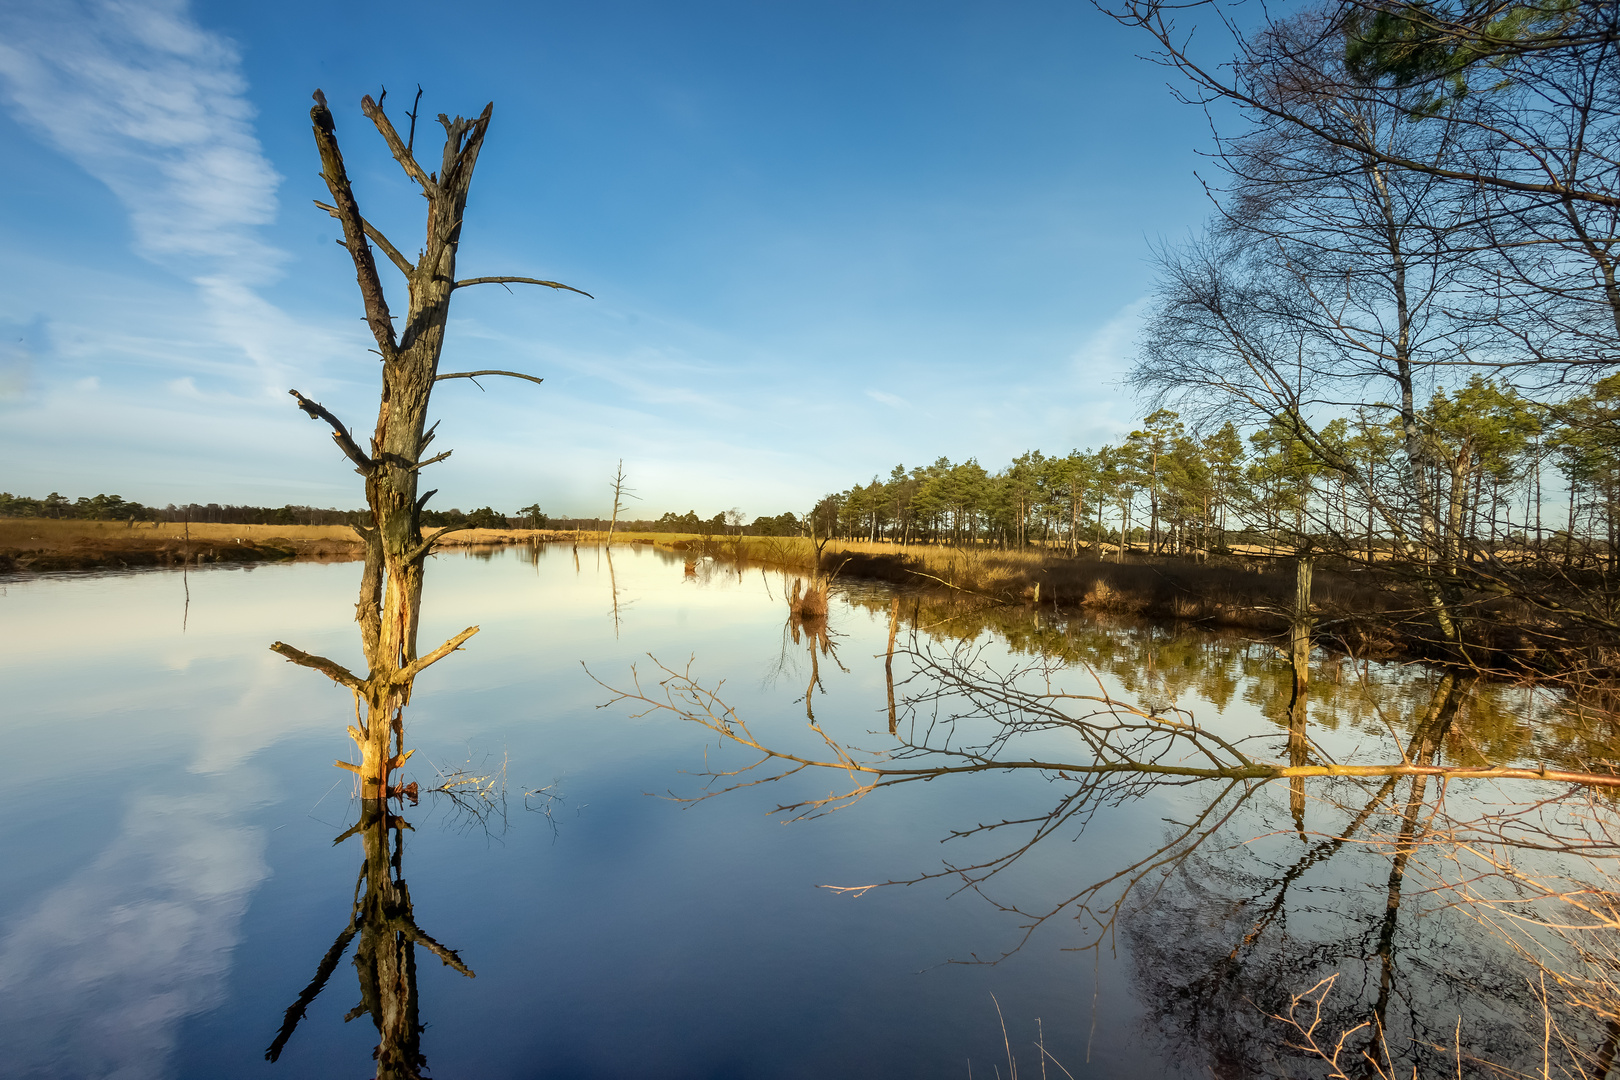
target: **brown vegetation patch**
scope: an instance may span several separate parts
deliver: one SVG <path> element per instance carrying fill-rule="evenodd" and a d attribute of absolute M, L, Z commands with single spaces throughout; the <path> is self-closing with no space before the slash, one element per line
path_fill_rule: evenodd
<path fill-rule="evenodd" d="M 344 526 L 310 526 L 159 523 L 138 523 L 35 519 L 0 519 L 0 571 L 53 571 L 215 563 L 242 563 L 307 558 L 330 560 L 357 558 L 363 549 L 354 531 Z"/>
<path fill-rule="evenodd" d="M 830 581 L 824 579 L 801 590 L 803 584 L 801 580 L 796 578 L 789 599 L 789 606 L 792 613 L 802 619 L 818 619 L 827 617 L 829 603 Z"/>
<path fill-rule="evenodd" d="M 927 547 L 905 549 L 861 543 L 830 546 L 821 558 L 820 572 L 953 594 L 999 605 L 1089 610 L 1280 635 L 1286 632 L 1296 582 L 1292 559 L 1231 559 L 1214 562 L 1172 557 L 1133 557 L 1124 562 L 1047 552 Z M 1444 643 L 1435 640 L 1421 596 L 1413 583 L 1385 573 L 1319 564 L 1314 577 L 1312 610 L 1318 644 L 1359 657 L 1382 660 L 1402 655 L 1431 659 L 1445 658 Z M 1542 674 L 1578 672 L 1597 677 L 1620 669 L 1620 652 L 1572 632 L 1521 602 L 1479 596 L 1464 627 L 1470 658 L 1479 668 L 1502 673 Z M 773 561 L 761 547 L 750 543 L 709 548 L 722 556 L 734 552 L 757 561 Z M 781 565 L 803 568 L 809 548 L 788 542 Z"/>
<path fill-rule="evenodd" d="M 363 545 L 353 528 L 342 525 L 317 526 L 103 521 L 0 518 L 0 572 L 84 570 L 208 563 L 239 563 L 287 560 L 343 561 L 362 558 Z M 448 532 L 438 544 L 444 548 L 493 547 L 566 540 L 574 534 L 552 530 L 496 529 L 468 529 Z M 426 529 L 430 536 L 441 530 Z"/>

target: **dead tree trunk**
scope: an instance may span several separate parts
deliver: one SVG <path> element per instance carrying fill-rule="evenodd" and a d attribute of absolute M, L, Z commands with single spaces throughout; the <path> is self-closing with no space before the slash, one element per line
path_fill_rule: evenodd
<path fill-rule="evenodd" d="M 456 260 L 469 188 L 492 112 L 491 104 L 475 119 L 437 117 L 446 131 L 441 167 L 429 173 L 413 158 L 414 113 L 409 138 L 402 140 L 379 103 L 363 96 L 360 110 L 374 125 L 405 172 L 419 187 L 428 204 L 425 240 L 416 263 L 409 262 L 394 244 L 360 214 L 335 134 L 335 121 L 319 89 L 310 115 L 325 182 L 334 202 L 315 204 L 340 222 L 382 368 L 379 410 L 367 452 L 334 414 L 293 389 L 299 408 L 332 426 L 334 440 L 362 476 L 373 524 L 358 529 L 366 543 L 366 561 L 356 613 L 369 672 L 363 680 L 332 662 L 277 643 L 271 647 L 289 659 L 322 671 L 350 688 L 364 704 L 364 717 L 349 729 L 360 753 L 360 766 L 338 763 L 359 773 L 363 799 L 387 797 L 389 773 L 408 757 L 398 740 L 414 674 L 460 645 L 478 629 L 472 626 L 425 657 L 417 656 L 417 638 L 424 560 L 446 529 L 428 538 L 421 530 L 421 510 L 434 491 L 418 496 L 419 471 L 450 456 L 450 451 L 423 457 L 435 434 L 426 422 L 432 389 L 439 380 L 499 374 L 539 382 L 534 376 L 502 371 L 438 372 L 451 296 L 456 289 L 476 284 L 518 282 L 563 289 L 559 283 L 523 277 L 485 277 L 456 281 Z M 372 251 L 373 242 L 406 279 L 409 300 L 403 327 L 396 330 Z"/>
<path fill-rule="evenodd" d="M 608 534 L 608 541 L 611 545 L 616 528 L 619 515 L 626 507 L 624 502 L 625 498 L 639 498 L 625 483 L 626 477 L 623 471 L 623 462 L 620 458 L 611 486 L 613 491 L 613 502 L 612 517 Z"/>
<path fill-rule="evenodd" d="M 1313 561 L 1308 552 L 1302 551 L 1296 559 L 1296 587 L 1293 610 L 1290 622 L 1290 656 L 1294 679 L 1296 697 L 1302 694 L 1309 682 L 1309 657 L 1311 649 L 1312 618 L 1310 614 Z"/>

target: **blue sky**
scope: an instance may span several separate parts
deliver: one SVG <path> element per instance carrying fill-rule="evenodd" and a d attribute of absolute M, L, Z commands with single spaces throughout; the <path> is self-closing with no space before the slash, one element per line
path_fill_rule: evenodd
<path fill-rule="evenodd" d="M 1139 410 L 1120 380 L 1151 275 L 1149 242 L 1184 235 L 1208 210 L 1194 173 L 1210 140 L 1203 115 L 1171 100 L 1162 70 L 1136 56 L 1146 46 L 1086 4 L 821 3 L 367 4 L 6 0 L 0 7 L 0 143 L 12 167 L 0 174 L 0 419 L 0 488 L 22 494 L 114 492 L 146 502 L 360 505 L 359 480 L 286 394 L 294 386 L 364 430 L 374 421 L 377 372 L 336 225 L 309 202 L 325 196 L 307 120 L 312 89 L 327 93 L 363 211 L 409 253 L 419 245 L 423 207 L 356 106 L 384 85 L 397 123 L 420 82 L 424 116 L 496 108 L 477 173 L 460 255 L 462 275 L 506 273 L 560 279 L 596 296 L 486 287 L 457 293 L 444 366 L 524 369 L 547 382 L 441 383 L 434 402 L 451 460 L 432 467 L 438 507 L 539 503 L 555 515 L 605 513 L 607 481 L 620 457 L 646 511 L 802 510 L 820 493 L 944 455 L 996 467 L 1029 447 L 1059 453 L 1117 438 Z M 436 123 L 418 135 L 437 154 Z"/>

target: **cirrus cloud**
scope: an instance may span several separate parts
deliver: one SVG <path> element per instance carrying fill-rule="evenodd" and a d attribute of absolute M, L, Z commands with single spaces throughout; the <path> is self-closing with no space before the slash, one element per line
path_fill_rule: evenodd
<path fill-rule="evenodd" d="M 0 72 L 13 112 L 54 147 L 112 190 L 129 212 L 138 251 L 147 258 L 226 261 L 261 276 L 272 272 L 281 257 L 252 231 L 274 219 L 279 178 L 259 147 L 237 50 L 229 40 L 196 26 L 180 0 L 134 3 L 115 0 L 27 0 L 7 5 L 0 15 Z"/>

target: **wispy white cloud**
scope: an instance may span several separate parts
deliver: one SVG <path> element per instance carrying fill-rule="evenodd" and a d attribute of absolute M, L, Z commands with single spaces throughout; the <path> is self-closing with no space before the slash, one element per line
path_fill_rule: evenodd
<path fill-rule="evenodd" d="M 1142 297 L 1124 306 L 1105 323 L 1082 342 L 1073 355 L 1073 365 L 1079 374 L 1090 377 L 1100 374 L 1122 374 L 1132 348 L 1133 341 L 1149 302 L 1149 298 Z"/>
<path fill-rule="evenodd" d="M 24 341 L 12 341 L 0 339 L 0 401 L 22 397 L 28 384 L 32 367 L 33 353 Z"/>
<path fill-rule="evenodd" d="M 910 402 L 900 396 L 874 389 L 869 389 L 865 391 L 866 396 L 880 403 L 896 408 L 910 408 Z"/>
<path fill-rule="evenodd" d="M 282 257 L 254 234 L 275 217 L 278 176 L 264 155 L 251 125 L 255 112 L 247 100 L 237 52 L 231 41 L 201 29 L 189 18 L 184 0 L 21 0 L 0 9 L 0 72 L 12 111 L 56 148 L 111 189 L 129 211 L 139 253 L 155 260 L 199 259 L 233 266 L 233 275 L 261 279 L 271 275 Z"/>
<path fill-rule="evenodd" d="M 17 0 L 0 6 L 0 99 L 27 129 L 108 188 L 128 212 L 135 253 L 177 275 L 178 283 L 94 280 L 87 268 L 59 267 L 54 285 L 23 283 L 10 300 L 51 323 L 51 345 L 32 380 L 17 379 L 9 362 L 0 395 L 38 407 L 52 380 L 125 368 L 123 407 L 134 410 L 162 407 L 163 390 L 216 404 L 221 393 L 265 403 L 297 381 L 315 390 L 311 369 L 342 370 L 328 361 L 359 351 L 355 335 L 292 316 L 265 299 L 260 290 L 277 279 L 289 256 L 263 238 L 277 214 L 278 176 L 259 144 L 238 49 L 230 39 L 197 25 L 185 0 Z M 81 275 L 74 304 L 64 304 L 60 278 Z M 144 296 L 143 303 L 120 302 L 122 293 Z"/>

